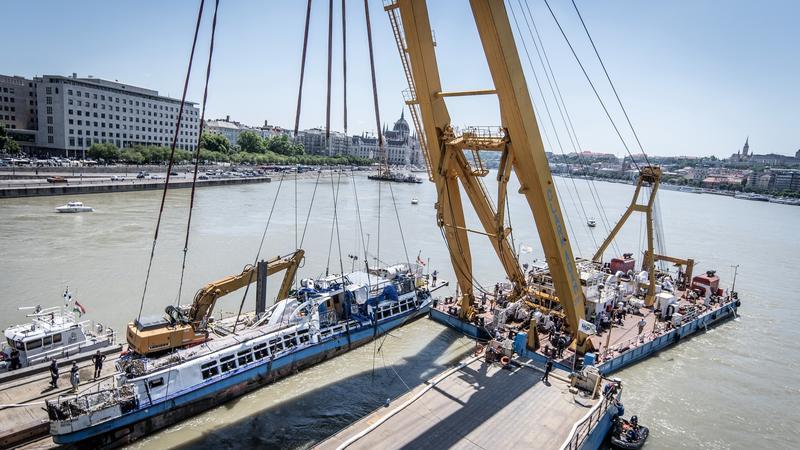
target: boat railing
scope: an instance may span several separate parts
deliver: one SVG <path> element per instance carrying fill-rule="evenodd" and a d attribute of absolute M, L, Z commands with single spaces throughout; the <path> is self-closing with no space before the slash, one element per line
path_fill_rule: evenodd
<path fill-rule="evenodd" d="M 581 448 L 598 423 L 602 420 L 608 409 L 609 405 L 613 403 L 613 397 L 602 397 L 590 410 L 587 414 L 572 427 L 570 434 L 561 447 L 562 450 L 577 450 Z"/>

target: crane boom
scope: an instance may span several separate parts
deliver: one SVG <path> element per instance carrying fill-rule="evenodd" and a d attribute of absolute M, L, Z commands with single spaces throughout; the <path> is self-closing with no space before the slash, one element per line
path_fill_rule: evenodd
<path fill-rule="evenodd" d="M 129 323 L 126 337 L 131 350 L 141 355 L 146 355 L 205 342 L 208 336 L 206 325 L 216 303 L 219 298 L 257 281 L 257 267 L 248 264 L 242 272 L 207 284 L 197 292 L 192 305 L 187 314 L 173 306 L 166 307 L 166 319 L 154 322 L 144 322 L 139 320 Z M 266 262 L 268 276 L 285 270 L 286 272 L 277 296 L 279 300 L 287 297 L 296 272 L 302 261 L 305 250 L 299 249 L 287 256 L 277 257 Z"/>
<path fill-rule="evenodd" d="M 402 22 L 402 31 L 392 18 L 392 25 L 401 45 L 401 58 L 407 57 L 409 84 L 412 98 L 406 102 L 413 108 L 418 108 L 426 141 L 427 159 L 432 165 L 430 172 L 438 192 L 437 219 L 439 226 L 443 228 L 451 259 L 462 293 L 460 315 L 468 320 L 472 315 L 474 298 L 471 255 L 464 216 L 459 180 L 484 229 L 481 233 L 489 236 L 496 253 L 514 287 L 512 298 L 525 295 L 526 282 L 517 257 L 508 239 L 511 230 L 504 225 L 504 206 L 510 171 L 514 172 L 521 185 L 520 191 L 525 197 L 533 214 L 557 295 L 571 331 L 575 334 L 585 313 L 584 297 L 561 210 L 506 10 L 503 0 L 470 0 L 472 12 L 495 88 L 451 93 L 442 91 L 432 32 L 425 0 L 399 0 L 384 7 L 391 15 L 398 11 Z M 464 96 L 496 94 L 500 106 L 501 132 L 494 134 L 471 131 L 456 137 L 444 98 L 451 96 Z M 478 179 L 489 172 L 482 167 L 478 150 L 501 151 L 501 166 L 498 172 L 497 208 Z M 473 151 L 473 167 L 463 150 Z M 529 333 L 529 345 L 534 337 Z"/>

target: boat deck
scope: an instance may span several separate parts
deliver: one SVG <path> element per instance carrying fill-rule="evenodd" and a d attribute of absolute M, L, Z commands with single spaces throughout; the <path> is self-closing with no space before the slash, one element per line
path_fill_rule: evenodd
<path fill-rule="evenodd" d="M 35 373 L 28 376 L 3 383 L 0 393 L 0 448 L 8 448 L 29 440 L 46 435 L 49 431 L 49 421 L 44 406 L 45 401 L 63 395 L 69 395 L 71 390 L 70 377 L 70 370 L 71 364 L 59 365 L 59 377 L 58 388 L 50 388 L 50 375 L 49 371 Z M 115 369 L 116 356 L 109 355 L 105 362 L 99 380 L 93 380 L 94 368 L 93 364 L 90 360 L 79 362 L 81 383 L 78 390 L 85 391 L 97 389 L 99 385 L 103 387 L 110 386 Z"/>
<path fill-rule="evenodd" d="M 598 334 L 590 337 L 597 352 L 598 363 L 602 363 L 617 357 L 630 350 L 655 340 L 676 328 L 670 323 L 658 320 L 656 313 L 651 307 L 643 307 L 631 314 L 627 314 L 621 323 L 612 323 L 610 329 L 602 330 L 598 329 Z M 727 300 L 707 306 L 703 305 L 703 299 L 692 301 L 686 298 L 679 292 L 679 306 L 692 308 L 696 311 L 695 316 L 729 307 L 734 300 Z M 513 320 L 501 326 L 500 335 L 504 337 L 517 332 L 528 332 L 527 325 L 522 322 Z M 551 336 L 539 330 L 540 346 L 536 353 L 546 359 L 545 349 L 557 347 L 549 340 Z M 574 352 L 566 348 L 561 356 L 553 359 L 564 367 L 573 367 Z M 490 307 L 492 303 L 487 301 L 487 307 L 480 310 L 476 316 L 483 319 L 485 324 L 491 324 L 494 318 L 494 313 Z M 437 311 L 456 319 L 450 311 L 457 312 L 457 308 L 454 302 L 448 303 L 443 302 L 436 305 Z M 477 327 L 482 334 L 493 337 L 488 329 Z M 642 319 L 646 322 L 640 335 L 638 324 Z M 476 321 L 472 324 L 477 326 Z"/>
<path fill-rule="evenodd" d="M 579 404 L 569 389 L 566 372 L 556 369 L 551 373 L 549 383 L 541 382 L 541 371 L 525 366 L 503 368 L 498 364 L 487 364 L 483 358 L 472 357 L 461 366 L 443 373 L 438 378 L 416 388 L 315 446 L 319 449 L 334 449 L 346 444 L 350 449 L 395 448 L 454 448 L 467 449 L 490 448 L 560 448 L 571 433 L 573 425 L 586 415 L 597 400 L 582 399 Z M 353 442 L 349 441 L 363 432 L 363 436 Z"/>

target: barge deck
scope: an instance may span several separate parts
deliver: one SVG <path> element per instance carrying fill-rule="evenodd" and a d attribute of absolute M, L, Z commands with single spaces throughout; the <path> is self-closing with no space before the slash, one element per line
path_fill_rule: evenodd
<path fill-rule="evenodd" d="M 659 320 L 653 308 L 645 307 L 639 308 L 632 314 L 628 314 L 621 323 L 612 323 L 610 327 L 589 338 L 598 352 L 594 354 L 597 367 L 604 376 L 647 358 L 665 348 L 678 343 L 684 338 L 723 322 L 738 317 L 739 300 L 735 299 L 723 299 L 707 306 L 699 302 L 693 302 L 682 297 L 678 305 L 693 311 L 691 316 L 679 324 Z M 491 324 L 494 318 L 494 313 L 491 308 L 480 309 L 474 321 L 466 321 L 453 314 L 457 307 L 450 303 L 440 303 L 431 309 L 431 318 L 436 321 L 459 331 L 475 339 L 487 340 L 498 336 L 505 337 L 512 333 L 515 342 L 514 350 L 519 354 L 539 362 L 545 362 L 557 345 L 550 340 L 555 336 L 539 330 L 540 347 L 535 352 L 526 348 L 527 323 L 511 321 L 491 331 L 485 326 L 480 325 L 481 317 L 484 324 Z M 561 356 L 553 356 L 554 363 L 562 369 L 571 371 L 575 365 L 575 352 L 566 347 Z M 639 334 L 639 322 L 644 320 L 643 332 Z"/>
<path fill-rule="evenodd" d="M 579 398 L 569 390 L 568 372 L 554 368 L 547 383 L 541 381 L 542 373 L 540 367 L 525 363 L 503 366 L 487 363 L 483 357 L 469 357 L 461 364 L 444 372 L 435 378 L 397 398 L 385 407 L 376 411 L 316 445 L 319 450 L 343 449 L 448 448 L 470 449 L 485 448 L 593 448 L 604 438 L 616 410 L 610 402 L 601 397 L 597 399 Z"/>
<path fill-rule="evenodd" d="M 32 373 L 27 376 L 5 382 L 0 393 L 0 448 L 11 448 L 38 438 L 47 437 L 50 427 L 49 420 L 44 407 L 46 400 L 56 398 L 62 395 L 69 395 L 71 390 L 70 379 L 70 361 L 59 365 L 59 387 L 54 389 L 50 387 L 50 371 Z M 81 380 L 80 391 L 88 391 L 110 386 L 115 372 L 116 357 L 109 357 L 104 363 L 100 378 L 92 380 L 94 367 L 91 361 L 87 360 L 79 363 Z M 49 436 L 43 443 L 52 442 Z"/>

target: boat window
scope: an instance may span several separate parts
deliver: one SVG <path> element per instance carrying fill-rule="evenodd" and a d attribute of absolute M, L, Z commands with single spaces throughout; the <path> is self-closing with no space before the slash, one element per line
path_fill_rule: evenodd
<path fill-rule="evenodd" d="M 43 345 L 46 346 L 52 345 L 52 336 L 45 336 L 43 339 Z"/>
<path fill-rule="evenodd" d="M 236 368 L 236 362 L 234 359 L 234 355 L 229 355 L 220 359 L 220 368 L 223 373 L 232 370 Z"/>
<path fill-rule="evenodd" d="M 163 377 L 158 377 L 160 378 L 156 378 L 148 380 L 148 385 L 151 389 L 154 388 L 164 385 L 164 381 Z"/>
<path fill-rule="evenodd" d="M 37 339 L 35 340 L 29 341 L 25 343 L 26 349 L 29 350 L 39 348 L 41 347 L 42 343 L 41 339 Z"/>
<path fill-rule="evenodd" d="M 53 343 L 57 343 L 61 342 L 62 338 L 62 335 L 60 334 L 55 334 L 57 335 L 53 335 L 52 338 Z"/>
<path fill-rule="evenodd" d="M 203 379 L 207 379 L 211 377 L 215 376 L 219 374 L 219 369 L 215 360 L 210 362 L 202 365 L 201 370 Z"/>
<path fill-rule="evenodd" d="M 238 353 L 239 359 L 238 357 L 238 362 L 240 366 L 253 362 L 253 355 L 252 355 L 250 350 L 246 350 Z"/>
<path fill-rule="evenodd" d="M 262 343 L 255 346 L 254 347 L 254 355 L 257 360 L 258 360 L 262 359 L 268 355 L 267 345 L 266 343 Z"/>

